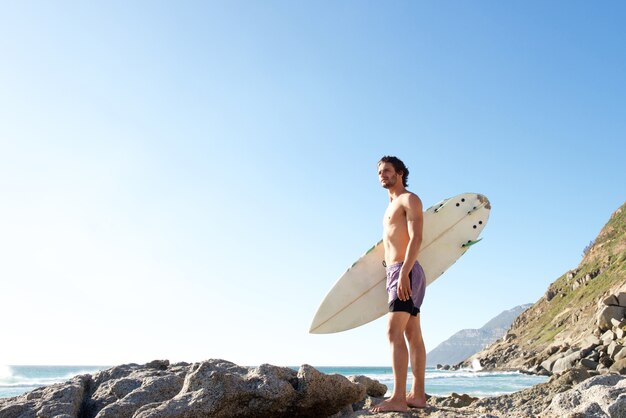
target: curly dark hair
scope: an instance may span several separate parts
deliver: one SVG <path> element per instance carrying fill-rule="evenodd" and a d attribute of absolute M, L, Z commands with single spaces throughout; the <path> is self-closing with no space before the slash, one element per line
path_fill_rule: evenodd
<path fill-rule="evenodd" d="M 382 163 L 391 163 L 397 173 L 403 173 L 403 183 L 404 187 L 408 187 L 408 181 L 409 171 L 403 162 L 398 158 L 394 156 L 383 156 L 378 163 L 379 166 Z"/>

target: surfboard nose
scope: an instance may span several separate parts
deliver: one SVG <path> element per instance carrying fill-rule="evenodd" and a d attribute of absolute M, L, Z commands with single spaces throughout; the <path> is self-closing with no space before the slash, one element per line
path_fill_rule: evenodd
<path fill-rule="evenodd" d="M 489 210 L 491 209 L 491 205 L 489 200 L 486 196 L 481 194 L 477 194 L 477 197 L 481 204 L 483 204 L 485 208 Z"/>

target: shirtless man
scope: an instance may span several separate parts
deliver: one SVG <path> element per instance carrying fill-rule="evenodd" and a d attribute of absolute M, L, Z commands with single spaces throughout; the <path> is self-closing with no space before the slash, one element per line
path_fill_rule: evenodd
<path fill-rule="evenodd" d="M 426 354 L 420 326 L 420 308 L 423 300 L 426 285 L 423 271 L 417 260 L 422 238 L 423 221 L 422 204 L 418 196 L 406 190 L 409 171 L 400 159 L 390 156 L 384 156 L 378 164 L 378 176 L 382 186 L 388 190 L 390 202 L 383 219 L 383 237 L 387 278 L 387 289 L 389 297 L 388 335 L 392 354 L 392 366 L 394 378 L 394 389 L 391 397 L 372 408 L 373 412 L 398 411 L 403 413 L 409 407 L 425 407 L 426 401 L 424 386 Z M 409 357 L 411 363 L 413 378 L 413 384 L 410 392 L 406 394 L 406 382 Z"/>

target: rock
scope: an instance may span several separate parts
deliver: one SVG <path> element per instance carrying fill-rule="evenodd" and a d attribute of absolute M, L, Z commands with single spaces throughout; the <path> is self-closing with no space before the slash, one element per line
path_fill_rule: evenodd
<path fill-rule="evenodd" d="M 625 337 L 626 333 L 622 328 L 617 328 L 615 332 L 617 338 L 619 339 L 623 339 Z"/>
<path fill-rule="evenodd" d="M 584 368 L 580 367 L 575 367 L 568 370 L 564 373 L 560 375 L 552 377 L 552 382 L 558 382 L 561 387 L 566 385 L 571 386 L 580 383 L 584 381 L 590 377 L 589 371 Z"/>
<path fill-rule="evenodd" d="M 592 360 L 596 362 L 598 361 L 600 356 L 599 352 L 594 349 L 586 358 Z"/>
<path fill-rule="evenodd" d="M 355 385 L 343 376 L 337 375 L 326 375 L 307 365 L 302 365 L 298 373 L 298 391 L 300 395 L 295 407 L 295 416 L 325 416 L 332 415 L 335 409 L 339 408 L 343 405 L 354 403 L 364 398 L 366 390 L 363 386 Z"/>
<path fill-rule="evenodd" d="M 175 365 L 170 367 L 168 360 L 157 360 L 144 365 L 130 364 L 118 366 L 98 373 L 92 377 L 94 381 L 90 395 L 84 402 L 84 410 L 87 415 L 101 418 L 100 414 L 107 417 L 130 416 L 138 409 L 147 403 L 164 401 L 176 395 L 182 387 L 184 378 L 189 369 L 188 365 Z"/>
<path fill-rule="evenodd" d="M 538 375 L 543 376 L 549 376 L 551 375 L 550 371 L 546 370 L 545 368 L 541 368 L 537 373 Z"/>
<path fill-rule="evenodd" d="M 98 373 L 92 377 L 88 375 L 76 377 L 69 382 L 35 390 L 20 397 L 0 401 L 0 418 L 74 418 L 83 417 L 106 418 L 175 418 L 208 416 L 215 417 L 242 417 L 255 416 L 290 417 L 295 416 L 308 417 L 329 416 L 339 413 L 346 413 L 352 409 L 352 405 L 365 400 L 367 387 L 375 394 L 379 394 L 381 389 L 374 380 L 356 384 L 341 375 L 326 375 L 307 365 L 303 365 L 299 371 L 265 364 L 255 368 L 244 367 L 222 360 L 209 360 L 191 365 L 185 364 L 170 365 L 167 360 L 158 360 L 142 366 L 134 364 L 118 366 Z"/>
<path fill-rule="evenodd" d="M 613 360 L 617 362 L 618 361 L 623 359 L 626 358 L 626 347 L 622 347 L 622 348 L 614 353 Z"/>
<path fill-rule="evenodd" d="M 437 364 L 436 367 L 437 370 L 441 370 L 443 366 L 442 364 Z"/>
<path fill-rule="evenodd" d="M 112 403 L 103 408 L 96 416 L 96 418 L 117 418 L 126 417 L 130 418 L 141 406 L 153 403 L 163 402 L 176 396 L 183 385 L 183 378 L 173 374 L 162 376 L 156 376 L 146 377 L 139 388 L 135 389 L 118 401 Z"/>
<path fill-rule="evenodd" d="M 618 342 L 614 341 L 613 341 L 608 345 L 607 350 L 607 354 L 612 358 L 614 357 L 614 353 L 622 348 L 622 346 L 616 343 Z"/>
<path fill-rule="evenodd" d="M 555 363 L 559 358 L 558 356 L 554 356 L 554 355 L 542 362 L 540 366 L 545 370 L 549 372 L 552 372 L 553 367 Z"/>
<path fill-rule="evenodd" d="M 552 289 L 548 289 L 545 294 L 545 297 L 547 301 L 551 301 L 554 297 L 556 294 L 554 290 Z"/>
<path fill-rule="evenodd" d="M 615 362 L 614 363 L 614 364 L 609 367 L 609 371 L 612 372 L 616 372 L 622 374 L 626 374 L 626 359 L 622 359 Z"/>
<path fill-rule="evenodd" d="M 583 407 L 579 408 L 578 412 L 573 413 L 567 416 L 570 418 L 608 418 L 608 416 L 603 410 L 597 402 L 593 402 L 585 405 Z"/>
<path fill-rule="evenodd" d="M 167 370 L 168 367 L 170 363 L 169 360 L 155 360 L 151 362 L 150 362 L 145 365 L 146 368 L 151 368 L 159 370 Z"/>
<path fill-rule="evenodd" d="M 612 325 L 612 327 L 616 328 L 620 328 L 621 327 L 626 323 L 624 320 L 624 319 L 619 320 L 615 318 L 611 318 L 610 321 Z"/>
<path fill-rule="evenodd" d="M 619 306 L 618 298 L 614 295 L 609 295 L 611 296 L 606 297 L 602 302 L 605 306 Z"/>
<path fill-rule="evenodd" d="M 437 404 L 440 406 L 448 407 L 459 408 L 465 407 L 470 405 L 474 402 L 480 398 L 470 396 L 466 394 L 460 395 L 456 393 L 452 393 L 449 397 L 445 398 L 445 400 Z"/>
<path fill-rule="evenodd" d="M 623 319 L 626 312 L 626 307 L 620 306 L 605 306 L 600 313 L 597 318 L 598 328 L 603 331 L 611 329 L 612 325 L 611 320 L 613 318 L 621 321 Z"/>
<path fill-rule="evenodd" d="M 203 416 L 227 417 L 246 416 L 291 416 L 295 415 L 310 416 L 330 416 L 341 410 L 347 405 L 361 400 L 365 395 L 365 387 L 354 384 L 344 377 L 337 375 L 327 376 L 307 365 L 302 366 L 297 374 L 294 370 L 268 365 L 264 365 L 250 370 L 222 360 L 209 360 L 192 366 L 181 391 L 177 396 L 163 403 L 146 405 L 137 411 L 135 418 Z"/>
<path fill-rule="evenodd" d="M 617 297 L 618 301 L 618 305 L 622 307 L 626 307 L 626 293 L 622 292 L 620 292 Z"/>
<path fill-rule="evenodd" d="M 585 358 L 581 359 L 580 364 L 584 367 L 589 370 L 596 370 L 598 365 L 600 364 L 590 359 Z"/>
<path fill-rule="evenodd" d="M 586 351 L 594 348 L 601 344 L 601 339 L 594 335 L 588 335 L 581 343 L 581 350 Z"/>
<path fill-rule="evenodd" d="M 607 417 L 609 414 L 609 409 L 612 405 L 617 404 L 617 400 L 621 395 L 626 393 L 626 377 L 615 375 L 605 375 L 592 377 L 577 385 L 571 389 L 555 395 L 552 400 L 549 406 L 541 416 L 550 417 Z"/>
<path fill-rule="evenodd" d="M 549 355 L 552 355 L 559 351 L 560 346 L 556 345 L 552 345 L 554 346 L 550 346 L 547 350 L 547 354 Z"/>
<path fill-rule="evenodd" d="M 602 340 L 603 344 L 608 346 L 610 343 L 612 341 L 616 339 L 616 337 L 615 333 L 611 330 L 609 329 L 603 334 L 602 335 L 600 338 Z"/>
<path fill-rule="evenodd" d="M 610 418 L 621 418 L 626 417 L 626 394 L 622 393 L 618 397 L 616 401 L 611 405 L 609 406 L 608 411 Z"/>
<path fill-rule="evenodd" d="M 598 361 L 601 364 L 607 367 L 610 367 L 614 362 L 609 356 L 605 354 L 606 355 L 601 355 Z"/>
<path fill-rule="evenodd" d="M 557 360 L 554 364 L 551 371 L 554 373 L 561 373 L 573 367 L 576 362 L 582 358 L 582 351 L 578 350 L 571 353 Z"/>
<path fill-rule="evenodd" d="M 359 375 L 357 376 L 352 376 L 348 378 L 351 382 L 356 383 L 362 385 L 366 388 L 366 394 L 369 396 L 378 398 L 384 396 L 388 390 L 387 386 L 377 381 L 365 376 Z"/>

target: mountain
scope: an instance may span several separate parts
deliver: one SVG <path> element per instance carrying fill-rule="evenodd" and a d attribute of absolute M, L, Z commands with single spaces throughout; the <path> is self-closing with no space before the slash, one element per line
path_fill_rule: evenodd
<path fill-rule="evenodd" d="M 579 366 L 602 373 L 610 371 L 626 373 L 626 202 L 613 213 L 594 241 L 584 251 L 583 258 L 577 267 L 565 273 L 551 284 L 543 296 L 515 320 L 504 338 L 466 360 L 465 364 L 469 364 L 477 358 L 484 367 L 499 369 L 520 369 L 543 374 L 559 373 L 572 367 Z"/>
<path fill-rule="evenodd" d="M 429 352 L 426 357 L 428 366 L 434 366 L 438 364 L 454 365 L 466 359 L 479 351 L 503 336 L 516 318 L 533 304 L 527 304 L 518 306 L 512 309 L 504 311 L 495 317 L 478 329 L 465 329 L 456 333 Z"/>

